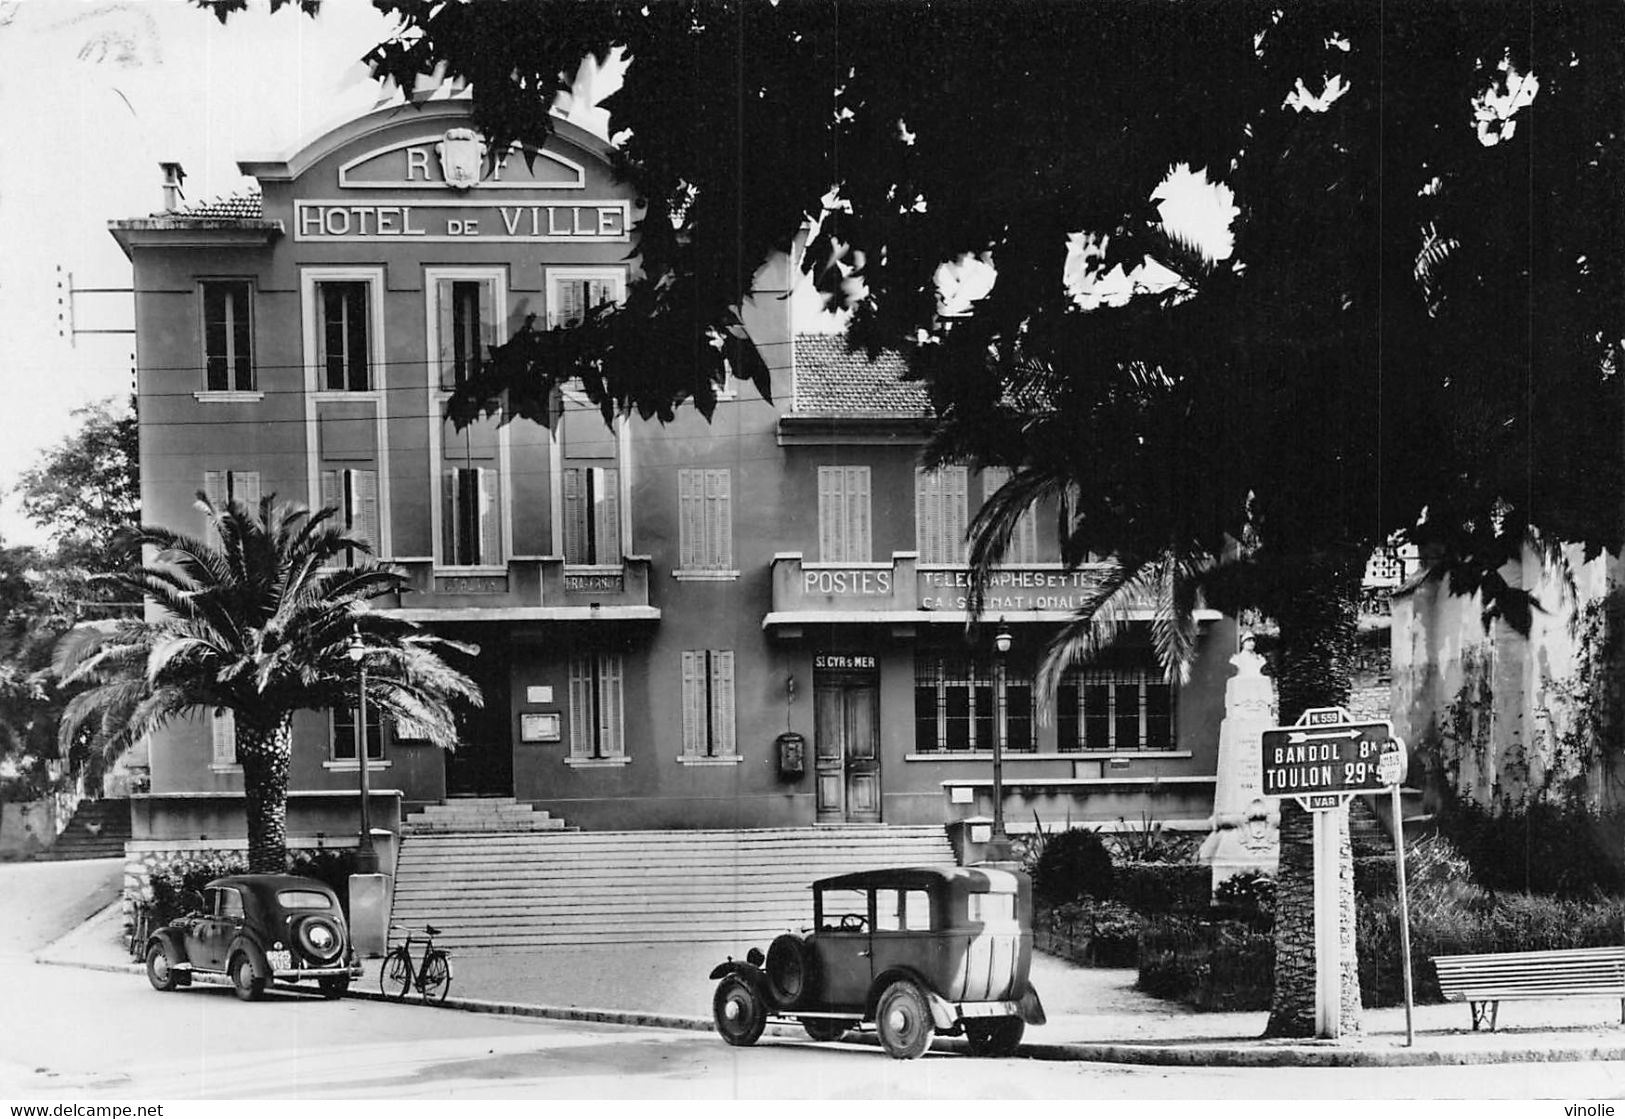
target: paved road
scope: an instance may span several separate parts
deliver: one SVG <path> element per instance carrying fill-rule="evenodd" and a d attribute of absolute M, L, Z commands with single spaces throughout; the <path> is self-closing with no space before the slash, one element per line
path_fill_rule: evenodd
<path fill-rule="evenodd" d="M 732 1050 L 711 1034 L 469 1014 L 445 1009 L 276 993 L 256 1005 L 241 1003 L 223 986 L 159 995 L 137 976 L 10 961 L 0 962 L 0 1039 L 0 1100 L 145 1101 L 225 1098 L 404 1099 L 416 1098 L 813 1099 L 947 1100 L 980 1098 L 1165 1100 L 1170 1099 L 1560 1098 L 1586 1100 L 1625 1096 L 1625 1067 L 1611 1063 L 1360 1069 L 1180 1069 L 1024 1060 L 987 1061 L 946 1054 L 900 1063 L 863 1044 L 821 1045 L 789 1039 L 767 1039 L 752 1049 Z M 60 1009 L 41 1029 L 41 1007 Z"/>

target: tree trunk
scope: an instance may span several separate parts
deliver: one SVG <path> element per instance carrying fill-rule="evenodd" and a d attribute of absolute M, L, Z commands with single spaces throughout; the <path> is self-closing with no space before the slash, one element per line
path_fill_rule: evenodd
<path fill-rule="evenodd" d="M 1276 671 L 1282 725 L 1293 723 L 1306 708 L 1341 706 L 1348 702 L 1358 617 L 1359 587 L 1364 560 L 1353 552 L 1317 555 L 1300 565 L 1302 579 L 1279 614 L 1280 648 Z M 1277 884 L 1276 959 L 1272 1007 L 1265 1037 L 1308 1037 L 1316 1034 L 1315 1001 L 1314 857 L 1312 815 L 1287 798 L 1281 803 L 1280 862 Z M 1339 974 L 1339 1033 L 1359 1032 L 1362 1012 L 1355 941 L 1355 901 L 1347 806 L 1329 813 L 1338 830 Z"/>
<path fill-rule="evenodd" d="M 269 722 L 257 721 L 251 714 L 235 712 L 238 759 L 243 767 L 249 873 L 285 873 L 287 869 L 286 812 L 289 761 L 291 754 L 291 715 L 285 713 Z"/>

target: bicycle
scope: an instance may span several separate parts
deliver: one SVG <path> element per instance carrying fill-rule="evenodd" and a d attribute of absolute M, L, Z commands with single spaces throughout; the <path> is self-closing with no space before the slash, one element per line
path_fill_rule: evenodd
<path fill-rule="evenodd" d="M 392 931 L 406 933 L 406 940 L 388 951 L 382 962 L 379 979 L 381 993 L 398 1001 L 403 1000 L 414 985 L 425 1002 L 442 1003 L 446 997 L 452 977 L 450 957 L 446 950 L 434 948 L 433 938 L 441 931 L 426 923 L 424 940 L 416 940 L 410 930 L 400 926 L 391 926 Z M 414 966 L 410 950 L 415 942 L 424 947 L 420 965 Z"/>

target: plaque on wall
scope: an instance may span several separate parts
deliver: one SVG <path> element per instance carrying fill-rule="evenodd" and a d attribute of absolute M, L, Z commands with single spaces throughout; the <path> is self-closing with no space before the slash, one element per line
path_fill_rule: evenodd
<path fill-rule="evenodd" d="M 520 713 L 521 742 L 557 742 L 561 740 L 560 715 L 556 711 L 547 713 Z"/>
<path fill-rule="evenodd" d="M 624 591 L 624 574 L 618 571 L 613 573 L 586 573 L 576 574 L 566 573 L 563 577 L 563 587 L 568 592 L 612 592 L 619 593 Z"/>

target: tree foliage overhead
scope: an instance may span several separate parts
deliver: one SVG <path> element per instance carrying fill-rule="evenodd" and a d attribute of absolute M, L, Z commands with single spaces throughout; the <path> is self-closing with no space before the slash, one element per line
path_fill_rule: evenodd
<path fill-rule="evenodd" d="M 121 533 L 139 521 L 140 501 L 138 426 L 133 399 L 120 404 L 110 398 L 76 409 L 72 414 L 78 426 L 54 447 L 46 451 L 42 461 L 23 473 L 16 486 L 25 514 L 48 533 L 60 561 L 98 571 L 112 570 L 119 564 L 116 543 Z"/>
<path fill-rule="evenodd" d="M 546 422 L 549 389 L 576 374 L 603 407 L 669 418 L 686 401 L 708 413 L 727 374 L 765 381 L 737 311 L 759 266 L 810 222 L 821 222 L 801 261 L 835 305 L 855 308 L 851 335 L 860 346 L 904 350 L 945 420 L 936 451 L 1090 479 L 1065 520 L 1070 550 L 1187 548 L 1212 555 L 1253 527 L 1285 555 L 1334 543 L 1364 548 L 1400 528 L 1439 548 L 1460 589 L 1483 589 L 1517 620 L 1529 607 L 1491 574 L 1536 524 L 1548 537 L 1601 545 L 1616 537 L 1620 443 L 1619 340 L 1625 335 L 1619 126 L 1625 14 L 1614 4 L 1269 5 L 1244 1 L 971 4 L 698 2 L 659 4 L 534 0 L 496 5 L 384 0 L 402 31 L 368 56 L 377 73 L 405 85 L 434 69 L 472 82 L 475 121 L 494 143 L 543 140 L 582 56 L 630 55 L 623 86 L 607 99 L 624 174 L 649 206 L 633 253 L 641 271 L 624 306 L 576 329 L 523 333 L 499 351 L 494 373 L 454 402 L 460 419 L 495 410 Z M 1161 220 L 1152 192 L 1181 163 L 1234 192 L 1234 254 L 1216 261 Z M 1183 281 L 1119 305 L 1083 311 L 1067 278 L 1069 237 L 1082 233 L 1102 248 L 1084 279 L 1157 259 Z M 998 281 L 968 316 L 940 313 L 937 270 L 968 255 L 992 263 Z"/>

